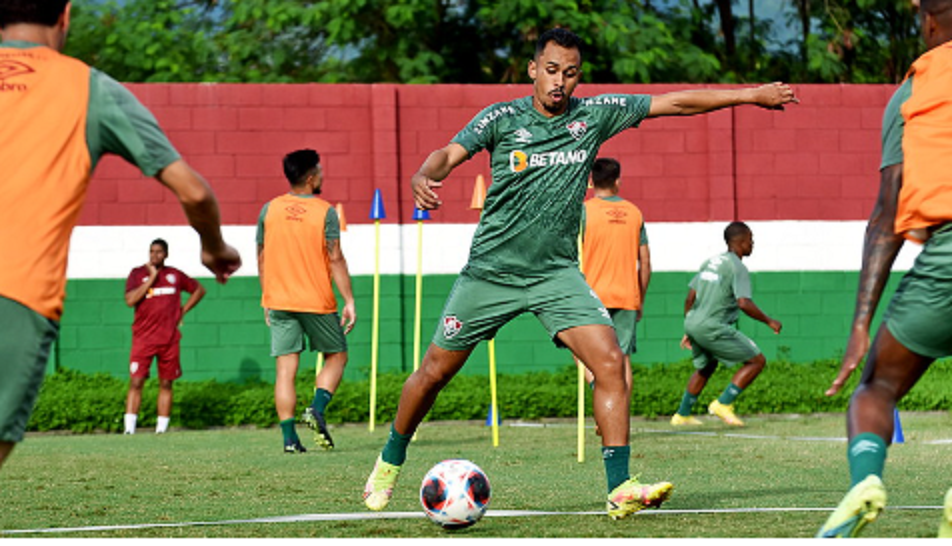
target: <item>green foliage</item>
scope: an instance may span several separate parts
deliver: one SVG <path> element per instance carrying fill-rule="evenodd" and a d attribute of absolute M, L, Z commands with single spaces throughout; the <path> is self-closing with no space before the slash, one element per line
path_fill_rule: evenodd
<path fill-rule="evenodd" d="M 793 82 L 897 82 L 921 50 L 914 13 L 909 0 L 792 0 L 782 4 L 787 18 L 765 17 L 759 2 L 738 3 L 725 0 L 634 1 L 600 0 L 322 0 L 112 0 L 75 4 L 67 51 L 125 82 L 298 82 L 507 83 L 527 82 L 526 63 L 534 55 L 534 42 L 542 31 L 557 26 L 570 28 L 582 36 L 584 78 L 601 83 L 789 81 Z"/>
<path fill-rule="evenodd" d="M 121 430 L 127 382 L 103 374 L 87 375 L 65 368 L 46 378 L 28 430 L 66 430 L 79 433 Z M 844 411 L 860 374 L 856 373 L 840 394 L 828 398 L 824 393 L 840 368 L 838 361 L 827 360 L 804 364 L 772 361 L 736 403 L 741 414 L 802 414 Z M 277 422 L 273 402 L 273 385 L 261 382 L 233 383 L 176 381 L 173 425 L 198 429 L 222 426 L 272 426 Z M 577 372 L 572 366 L 555 373 L 545 372 L 498 376 L 497 401 L 502 419 L 572 418 L 577 415 Z M 631 414 L 650 418 L 669 415 L 678 407 L 685 385 L 694 370 L 689 362 L 635 366 Z M 485 420 L 490 402 L 489 379 L 481 376 L 457 376 L 441 393 L 426 420 Z M 952 404 L 952 361 L 937 362 L 901 403 L 901 409 L 918 411 L 947 410 Z M 344 381 L 333 398 L 327 417 L 330 423 L 367 422 L 369 417 L 369 382 Z M 389 422 L 394 418 L 406 375 L 388 373 L 377 378 L 376 422 Z M 734 370 L 722 367 L 711 379 L 695 409 L 699 414 L 727 386 Z M 154 425 L 157 381 L 148 380 L 143 392 L 140 422 L 144 427 Z M 310 404 L 314 381 L 303 374 L 297 380 L 298 408 Z M 586 385 L 586 415 L 592 416 L 591 391 Z"/>

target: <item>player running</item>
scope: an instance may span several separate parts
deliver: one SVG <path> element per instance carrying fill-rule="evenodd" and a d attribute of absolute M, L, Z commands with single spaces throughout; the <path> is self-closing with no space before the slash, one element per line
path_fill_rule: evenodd
<path fill-rule="evenodd" d="M 889 443 L 893 435 L 895 406 L 916 383 L 934 360 L 952 355 L 952 232 L 952 173 L 947 166 L 952 149 L 952 138 L 947 129 L 952 123 L 952 0 L 922 0 L 919 13 L 922 32 L 928 51 L 914 62 L 907 77 L 888 103 L 883 116 L 879 195 L 867 226 L 854 317 L 841 369 L 826 394 L 836 395 L 866 354 L 866 364 L 859 384 L 851 398 L 847 415 L 849 443 L 847 453 L 852 487 L 818 532 L 817 537 L 854 537 L 883 510 L 887 497 L 882 478 Z M 898 286 L 870 349 L 869 328 L 894 261 L 906 238 L 924 244 L 921 252 Z M 952 489 L 947 495 L 938 536 L 952 538 Z"/>
<path fill-rule="evenodd" d="M 742 391 L 752 383 L 765 367 L 766 359 L 755 342 L 736 329 L 740 311 L 765 324 L 779 335 L 783 324 L 766 315 L 753 301 L 749 273 L 742 260 L 753 252 L 753 237 L 750 228 L 744 222 L 731 222 L 723 233 L 728 247 L 727 251 L 707 259 L 690 282 L 685 304 L 685 332 L 680 345 L 691 350 L 696 370 L 689 380 L 677 412 L 672 416 L 671 424 L 675 426 L 702 425 L 701 421 L 691 415 L 692 409 L 704 387 L 717 368 L 720 361 L 729 364 L 743 363 L 719 398 L 711 402 L 707 410 L 730 426 L 744 426 L 744 422 L 734 414 L 733 403 Z"/>
<path fill-rule="evenodd" d="M 77 60 L 61 54 L 70 24 L 70 3 L 66 0 L 1 0 L 0 5 L 0 73 L 9 92 L 0 93 L 0 182 L 4 194 L 0 202 L 0 326 L 0 354 L 4 358 L 0 371 L 0 466 L 23 435 L 42 383 L 51 345 L 58 335 L 65 294 L 67 259 L 71 232 L 78 219 L 96 163 L 107 153 L 116 153 L 174 192 L 189 222 L 201 238 L 202 262 L 223 284 L 242 264 L 238 252 L 222 240 L 218 202 L 209 185 L 182 160 L 151 114 L 122 84 Z"/>
<path fill-rule="evenodd" d="M 500 327 L 524 312 L 535 313 L 557 346 L 567 346 L 595 374 L 594 413 L 602 434 L 602 449 L 608 485 L 607 511 L 614 520 L 645 508 L 658 506 L 671 495 L 672 483 L 643 484 L 629 475 L 629 400 L 626 395 L 623 358 L 608 312 L 585 281 L 578 268 L 577 237 L 589 171 L 602 142 L 650 117 L 698 114 L 742 103 L 777 109 L 797 100 L 791 88 L 779 83 L 739 90 L 709 90 L 676 92 L 659 96 L 610 94 L 587 98 L 572 97 L 581 77 L 580 38 L 564 28 L 545 31 L 538 40 L 534 57 L 528 64 L 528 74 L 534 83 L 532 96 L 492 105 L 478 114 L 447 146 L 431 153 L 411 180 L 416 205 L 423 210 L 437 209 L 441 203 L 437 191 L 453 169 L 484 148 L 492 153 L 492 181 L 466 264 L 447 299 L 437 330 L 420 366 L 405 382 L 389 438 L 365 486 L 364 499 L 369 510 L 384 510 L 390 499 L 411 438 L 441 390 L 461 368 L 479 341 L 491 339 Z"/>

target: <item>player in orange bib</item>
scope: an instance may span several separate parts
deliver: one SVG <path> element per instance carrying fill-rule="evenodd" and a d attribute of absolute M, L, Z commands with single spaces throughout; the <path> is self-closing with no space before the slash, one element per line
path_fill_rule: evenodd
<path fill-rule="evenodd" d="M 265 319 L 271 330 L 271 353 L 276 359 L 275 404 L 284 440 L 284 452 L 289 453 L 305 452 L 294 427 L 296 396 L 294 381 L 307 336 L 311 349 L 324 353 L 324 367 L 316 377 L 314 398 L 303 414 L 306 424 L 314 431 L 316 443 L 326 451 L 334 447 L 324 416 L 325 410 L 340 382 L 347 362 L 347 345 L 345 335 L 350 332 L 356 322 L 356 311 L 347 264 L 341 248 L 339 217 L 330 203 L 318 197 L 323 183 L 319 153 L 306 149 L 289 153 L 283 160 L 284 171 L 292 190 L 272 200 L 262 208 L 257 229 L 258 263 Z M 345 301 L 339 316 L 332 280 Z"/>
<path fill-rule="evenodd" d="M 865 355 L 866 362 L 860 382 L 851 397 L 847 414 L 848 460 L 852 487 L 818 532 L 816 537 L 854 537 L 884 509 L 887 497 L 882 477 L 894 427 L 894 412 L 897 404 L 919 380 L 935 360 L 952 355 L 952 172 L 949 168 L 952 145 L 952 0 L 922 0 L 919 11 L 922 34 L 928 51 L 914 62 L 905 80 L 888 103 L 883 116 L 879 195 L 866 229 L 862 263 L 852 325 L 840 372 L 826 393 L 830 397 L 839 391 Z M 889 304 L 871 346 L 869 330 L 892 267 L 905 239 L 925 243 L 912 268 L 904 275 Z M 947 493 L 938 536 L 952 538 L 952 488 Z M 937 476 L 946 476 L 938 469 Z"/>
<path fill-rule="evenodd" d="M 642 212 L 637 206 L 619 196 L 621 167 L 618 161 L 612 158 L 598 158 L 593 165 L 590 178 L 595 195 L 584 203 L 581 263 L 586 280 L 610 314 L 624 356 L 626 388 L 630 399 L 632 378 L 630 355 L 636 352 L 636 325 L 642 318 L 643 302 L 651 277 L 650 250 Z M 588 384 L 593 385 L 595 377 L 588 368 L 583 366 Z"/>
<path fill-rule="evenodd" d="M 70 237 L 85 199 L 93 168 L 103 155 L 114 152 L 138 167 L 144 175 L 156 178 L 176 195 L 191 225 L 201 237 L 202 261 L 222 284 L 241 264 L 238 253 L 222 240 L 218 203 L 209 185 L 182 160 L 147 109 L 127 89 L 113 79 L 79 61 L 61 54 L 70 24 L 70 3 L 65 0 L 4 0 L 0 2 L 0 70 L 4 85 L 0 93 L 0 176 L 3 197 L 0 201 L 0 254 L 4 259 L 0 272 L 0 354 L 5 359 L 0 369 L 0 465 L 23 435 L 41 385 L 51 346 L 57 336 L 65 296 L 67 259 Z"/>

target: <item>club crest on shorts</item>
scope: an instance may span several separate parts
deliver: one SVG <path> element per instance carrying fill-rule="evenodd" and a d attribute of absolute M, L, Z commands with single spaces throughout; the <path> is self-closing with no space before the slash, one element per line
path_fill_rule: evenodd
<path fill-rule="evenodd" d="M 452 338 L 458 334 L 462 328 L 463 324 L 455 315 L 443 316 L 443 330 L 444 338 L 448 339 Z"/>
<path fill-rule="evenodd" d="M 134 374 L 138 371 L 139 367 L 139 363 L 136 361 L 134 361 L 130 363 L 130 373 Z"/>

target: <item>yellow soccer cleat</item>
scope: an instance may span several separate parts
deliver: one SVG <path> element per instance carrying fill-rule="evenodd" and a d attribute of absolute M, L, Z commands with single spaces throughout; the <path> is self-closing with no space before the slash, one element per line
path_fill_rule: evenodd
<path fill-rule="evenodd" d="M 366 483 L 363 498 L 368 509 L 375 511 L 383 510 L 388 504 L 393 494 L 393 490 L 400 472 L 401 466 L 389 464 L 383 461 L 381 456 L 378 456 L 375 466 Z"/>
<path fill-rule="evenodd" d="M 944 503 L 943 518 L 939 526 L 938 538 L 952 538 L 952 488 L 947 493 L 945 497 Z"/>
<path fill-rule="evenodd" d="M 885 489 L 881 480 L 878 476 L 870 475 L 851 489 L 818 532 L 815 538 L 851 538 L 856 537 L 866 524 L 874 522 L 884 508 L 886 503 L 887 497 Z"/>
<path fill-rule="evenodd" d="M 733 405 L 728 405 L 722 404 L 718 401 L 714 399 L 708 407 L 708 411 L 711 415 L 715 415 L 728 425 L 741 427 L 744 426 L 744 422 L 736 416 L 733 410 Z"/>
<path fill-rule="evenodd" d="M 670 424 L 673 426 L 696 426 L 703 425 L 703 422 L 691 415 L 685 416 L 676 413 L 671 417 Z"/>
<path fill-rule="evenodd" d="M 629 515 L 647 508 L 656 508 L 669 498 L 673 490 L 673 484 L 666 482 L 645 485 L 638 482 L 636 478 L 631 478 L 618 486 L 608 495 L 607 506 L 607 512 L 610 518 L 614 520 L 623 519 Z"/>

